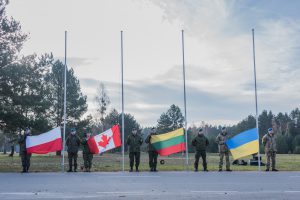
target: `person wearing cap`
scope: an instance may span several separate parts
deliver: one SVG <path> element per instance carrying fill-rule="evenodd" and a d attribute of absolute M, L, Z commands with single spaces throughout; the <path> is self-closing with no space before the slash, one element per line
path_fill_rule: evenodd
<path fill-rule="evenodd" d="M 84 165 L 85 170 L 83 171 L 87 172 L 90 172 L 92 165 L 93 154 L 90 151 L 88 144 L 88 140 L 89 140 L 91 136 L 91 132 L 92 131 L 88 130 L 87 131 L 84 135 L 84 136 L 81 141 L 83 152 L 82 150 L 83 155 Z"/>
<path fill-rule="evenodd" d="M 143 140 L 140 135 L 137 134 L 137 129 L 135 128 L 133 128 L 132 132 L 128 137 L 126 141 L 126 143 L 129 147 L 129 151 L 130 167 L 130 172 L 133 172 L 134 160 L 135 162 L 136 172 L 139 172 L 140 156 L 140 146 L 142 145 L 143 141 Z"/>
<path fill-rule="evenodd" d="M 209 144 L 209 143 L 208 139 L 204 136 L 204 133 L 202 128 L 200 128 L 197 135 L 192 141 L 192 146 L 194 146 L 196 151 L 195 156 L 194 169 L 196 173 L 198 170 L 199 159 L 201 155 L 201 157 L 203 162 L 203 171 L 207 172 L 208 171 L 207 168 L 206 153 L 206 149 Z"/>
<path fill-rule="evenodd" d="M 219 164 L 219 172 L 221 172 L 223 167 L 223 163 L 224 157 L 225 155 L 226 165 L 226 171 L 233 171 L 230 168 L 229 151 L 228 146 L 227 148 L 226 141 L 229 139 L 228 134 L 226 128 L 227 127 L 223 127 L 221 131 L 216 138 L 216 142 L 218 145 L 220 159 Z"/>
<path fill-rule="evenodd" d="M 277 150 L 275 136 L 274 138 L 274 133 L 272 128 L 269 128 L 268 131 L 268 133 L 263 136 L 262 141 L 263 146 L 264 144 L 266 156 L 267 158 L 266 171 L 269 171 L 270 169 L 270 160 L 272 163 L 272 171 L 279 171 L 275 168 L 276 160 L 276 154 Z"/>
<path fill-rule="evenodd" d="M 77 165 L 78 151 L 80 144 L 80 140 L 78 136 L 76 135 L 76 131 L 74 127 L 73 129 L 72 127 L 71 132 L 68 136 L 66 142 L 67 148 L 68 146 L 67 153 L 68 151 L 69 168 L 68 172 L 73 172 L 72 168 L 73 166 L 73 160 L 74 162 L 74 172 L 77 172 Z"/>
<path fill-rule="evenodd" d="M 152 144 L 151 143 L 151 137 L 152 135 L 156 135 L 157 133 L 156 134 L 156 129 L 154 126 L 151 130 L 150 134 L 147 137 L 145 141 L 148 145 L 149 164 L 150 170 L 152 172 L 157 172 L 157 162 L 158 154 L 156 150 Z"/>
<path fill-rule="evenodd" d="M 20 134 L 18 136 L 18 141 L 20 148 L 20 154 L 22 163 L 22 167 L 23 167 L 22 173 L 28 173 L 30 166 L 30 162 L 31 154 L 29 153 L 27 153 L 26 144 L 26 138 L 31 135 L 30 129 L 28 128 L 26 128 L 24 132 L 24 130 L 20 132 Z"/>

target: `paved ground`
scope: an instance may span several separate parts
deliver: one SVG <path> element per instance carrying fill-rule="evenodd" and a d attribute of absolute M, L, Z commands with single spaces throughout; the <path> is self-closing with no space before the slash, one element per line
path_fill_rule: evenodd
<path fill-rule="evenodd" d="M 210 172 L 206 173 L 202 172 L 183 172 L 133 173 L 123 172 L 107 173 L 31 173 L 27 174 L 13 173 L 0 173 L 0 199 L 99 199 L 128 199 L 132 200 L 141 199 L 167 199 L 171 200 L 182 199 L 231 199 L 235 200 L 262 199 L 295 199 L 300 200 L 300 172 L 273 172 L 268 173 L 264 172 Z"/>

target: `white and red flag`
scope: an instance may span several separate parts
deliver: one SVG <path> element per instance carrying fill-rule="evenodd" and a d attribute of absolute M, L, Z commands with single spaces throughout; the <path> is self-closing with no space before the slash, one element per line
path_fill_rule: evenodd
<path fill-rule="evenodd" d="M 115 125 L 110 129 L 100 134 L 96 135 L 92 137 L 88 140 L 88 145 L 91 153 L 96 154 L 100 154 L 104 152 L 115 148 L 121 146 L 121 142 L 120 135 L 119 125 Z"/>
<path fill-rule="evenodd" d="M 33 136 L 27 136 L 26 139 L 26 145 L 27 151 L 28 153 L 43 154 L 54 152 L 62 150 L 62 144 L 61 131 L 60 127 L 56 127 L 58 128 L 53 129 L 48 132 L 39 135 Z"/>

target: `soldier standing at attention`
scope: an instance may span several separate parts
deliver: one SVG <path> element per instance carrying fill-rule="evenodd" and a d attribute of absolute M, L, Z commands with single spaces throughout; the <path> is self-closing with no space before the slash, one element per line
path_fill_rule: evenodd
<path fill-rule="evenodd" d="M 195 158 L 195 162 L 194 164 L 195 172 L 199 171 L 198 170 L 198 165 L 200 156 L 202 157 L 203 165 L 203 171 L 208 172 L 207 168 L 206 153 L 206 149 L 209 144 L 209 143 L 208 139 L 204 136 L 203 130 L 204 129 L 200 128 L 198 134 L 192 141 L 192 145 L 195 147 L 196 151 Z"/>
<path fill-rule="evenodd" d="M 156 129 L 153 127 L 151 130 L 150 134 L 147 137 L 145 141 L 148 145 L 149 162 L 150 171 L 153 172 L 157 172 L 157 160 L 158 154 L 157 152 L 151 143 L 151 137 L 152 135 L 156 135 L 157 133 L 156 134 Z"/>
<path fill-rule="evenodd" d="M 18 135 L 18 141 L 20 148 L 20 153 L 21 157 L 22 165 L 23 168 L 22 173 L 28 173 L 30 165 L 30 161 L 31 155 L 30 153 L 27 153 L 26 144 L 26 140 L 27 136 L 30 136 L 30 129 L 28 128 L 26 128 L 25 131 L 22 131 L 21 134 Z"/>
<path fill-rule="evenodd" d="M 91 153 L 88 145 L 88 141 L 91 135 L 90 130 L 88 130 L 88 131 L 85 135 L 81 141 L 81 143 L 83 146 L 83 157 L 85 170 L 83 171 L 87 172 L 90 172 L 92 165 L 93 154 Z"/>
<path fill-rule="evenodd" d="M 69 168 L 68 172 L 73 172 L 72 168 L 73 164 L 73 159 L 74 161 L 74 172 L 77 172 L 77 165 L 78 151 L 80 144 L 80 140 L 78 136 L 76 135 L 76 131 L 74 127 L 73 129 L 72 127 L 71 132 L 68 136 L 67 141 L 66 139 L 66 144 L 68 148 L 67 153 L 68 151 Z"/>
<path fill-rule="evenodd" d="M 219 172 L 223 171 L 222 170 L 224 157 L 225 155 L 226 165 L 226 171 L 233 171 L 230 169 L 229 152 L 227 145 L 226 147 L 226 142 L 228 139 L 228 134 L 226 128 L 227 127 L 223 127 L 221 131 L 216 138 L 216 143 L 218 144 L 219 150 L 220 161 L 219 162 Z"/>
<path fill-rule="evenodd" d="M 140 172 L 139 171 L 138 167 L 139 169 L 140 157 L 140 146 L 142 145 L 143 141 L 143 140 L 140 135 L 137 134 L 137 129 L 135 128 L 133 128 L 132 132 L 128 137 L 126 143 L 128 146 L 129 144 L 129 151 L 130 167 L 130 171 L 128 172 L 133 172 L 133 171 L 134 159 L 135 161 L 136 172 Z"/>
<path fill-rule="evenodd" d="M 265 151 L 267 159 L 266 170 L 267 171 L 271 170 L 270 169 L 270 159 L 272 162 L 272 171 L 279 171 L 275 168 L 276 160 L 276 154 L 277 150 L 275 136 L 274 138 L 274 133 L 272 128 L 269 128 L 268 131 L 268 133 L 263 136 L 262 141 L 262 142 L 265 147 Z"/>

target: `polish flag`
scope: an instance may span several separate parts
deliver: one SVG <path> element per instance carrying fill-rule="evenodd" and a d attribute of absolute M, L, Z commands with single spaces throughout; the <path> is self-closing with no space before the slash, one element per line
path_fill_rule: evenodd
<path fill-rule="evenodd" d="M 104 152 L 115 148 L 121 146 L 121 142 L 120 135 L 119 125 L 115 125 L 110 129 L 98 135 L 91 137 L 88 141 L 88 145 L 91 153 L 96 154 L 100 154 Z"/>
<path fill-rule="evenodd" d="M 27 153 L 44 154 L 52 152 L 54 152 L 62 150 L 62 144 L 61 131 L 60 127 L 58 127 L 56 128 L 51 130 L 51 131 L 35 136 L 27 136 L 26 139 L 26 143 Z"/>

